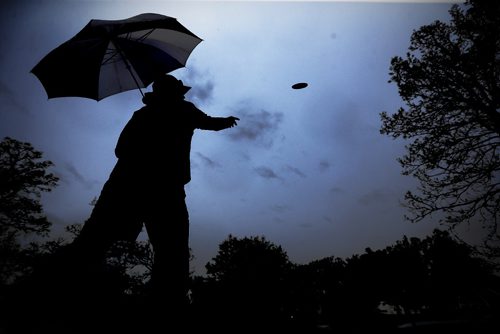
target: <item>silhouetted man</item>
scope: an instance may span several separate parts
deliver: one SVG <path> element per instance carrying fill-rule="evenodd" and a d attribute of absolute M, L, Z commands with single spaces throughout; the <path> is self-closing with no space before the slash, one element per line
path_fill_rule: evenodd
<path fill-rule="evenodd" d="M 88 261 L 98 261 L 103 258 L 107 249 L 117 240 L 125 240 L 134 241 L 138 236 L 144 224 L 154 251 L 154 264 L 152 274 L 153 293 L 164 306 L 182 307 L 186 302 L 189 274 L 189 224 L 184 187 L 190 180 L 190 153 L 192 136 L 195 129 L 212 130 L 217 131 L 235 126 L 238 118 L 234 117 L 217 118 L 208 116 L 189 102 L 185 101 L 184 95 L 190 88 L 171 75 L 166 75 L 154 81 L 152 93 L 146 93 L 143 99 L 145 106 L 135 112 L 121 133 L 115 151 L 118 160 L 97 201 L 90 217 L 72 246 Z"/>

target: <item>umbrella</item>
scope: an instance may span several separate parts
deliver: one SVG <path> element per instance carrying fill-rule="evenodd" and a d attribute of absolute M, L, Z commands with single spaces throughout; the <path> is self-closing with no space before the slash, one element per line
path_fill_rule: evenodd
<path fill-rule="evenodd" d="M 49 98 L 73 96 L 89 98 L 98 101 L 106 97 L 125 91 L 147 87 L 158 76 L 185 66 L 188 58 L 192 51 L 202 40 L 178 22 L 175 18 L 153 13 L 146 13 L 121 20 L 91 20 L 80 32 L 45 56 L 31 71 L 42 83 Z"/>

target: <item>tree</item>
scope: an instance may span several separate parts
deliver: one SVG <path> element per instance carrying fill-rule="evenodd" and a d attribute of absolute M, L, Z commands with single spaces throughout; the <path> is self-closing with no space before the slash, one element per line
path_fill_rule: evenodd
<path fill-rule="evenodd" d="M 384 134 L 411 140 L 407 147 L 407 154 L 399 159 L 404 175 L 413 175 L 419 182 L 420 186 L 416 192 L 409 191 L 405 196 L 410 212 L 406 218 L 414 223 L 436 213 L 440 222 L 452 228 L 465 223 L 481 223 L 488 231 L 486 241 L 500 241 L 498 226 L 500 209 L 500 41 L 500 2 L 471 0 L 462 5 L 453 5 L 450 10 L 451 19 L 449 23 L 438 21 L 414 31 L 406 58 L 392 57 L 390 69 L 391 82 L 395 82 L 399 89 L 399 93 L 407 107 L 399 109 L 395 114 L 381 113 L 382 126 L 380 132 Z"/>
<path fill-rule="evenodd" d="M 219 245 L 219 250 L 215 258 L 206 265 L 207 275 L 219 281 L 239 281 L 237 282 L 249 281 L 264 280 L 270 277 L 280 277 L 289 265 L 288 257 L 285 251 L 279 246 L 273 244 L 264 237 L 246 237 L 239 239 L 231 235 Z"/>
<path fill-rule="evenodd" d="M 291 264 L 286 253 L 281 247 L 274 244 L 262 237 L 245 237 L 240 239 L 231 235 L 219 245 L 219 250 L 216 256 L 206 265 L 207 275 L 212 284 L 214 296 L 211 303 L 216 304 L 220 314 L 226 314 L 235 321 L 252 321 L 254 325 L 265 324 L 272 327 L 271 322 L 275 322 L 282 316 L 283 302 L 287 293 L 286 278 L 291 268 Z"/>
<path fill-rule="evenodd" d="M 494 274 L 494 267 L 482 258 L 476 257 L 473 249 L 468 245 L 452 238 L 448 232 L 444 231 L 434 230 L 433 234 L 422 241 L 422 254 L 428 269 L 428 288 L 426 309 L 428 313 L 447 314 L 473 312 L 485 314 L 498 312 L 499 294 L 499 285 L 500 277 Z"/>
<path fill-rule="evenodd" d="M 345 262 L 344 273 L 336 276 L 342 278 L 342 289 L 338 290 L 337 299 L 330 299 L 331 308 L 337 312 L 331 314 L 336 320 L 331 322 L 337 325 L 351 316 L 350 326 L 361 327 L 368 325 L 373 329 L 374 323 L 352 321 L 356 319 L 374 320 L 379 303 L 391 306 L 398 314 L 399 321 L 408 322 L 424 317 L 428 319 L 459 318 L 473 317 L 478 314 L 487 315 L 498 313 L 499 297 L 498 284 L 500 278 L 494 273 L 493 266 L 483 258 L 476 257 L 473 248 L 451 236 L 449 232 L 435 229 L 432 234 L 423 239 L 404 237 L 391 246 L 375 251 L 367 248 L 363 254 L 350 257 Z"/>
<path fill-rule="evenodd" d="M 353 314 L 345 305 L 351 300 L 352 296 L 345 287 L 346 262 L 338 257 L 330 256 L 319 260 L 315 260 L 307 264 L 295 265 L 292 270 L 289 276 L 290 291 L 286 299 L 290 316 L 294 321 L 294 326 L 315 326 L 320 323 L 323 324 L 330 322 L 337 330 L 342 325 L 338 322 L 347 323 L 352 327 L 352 323 L 348 319 L 348 314 Z"/>
<path fill-rule="evenodd" d="M 0 282 L 5 283 L 22 268 L 19 259 L 21 253 L 21 247 L 17 239 L 22 235 L 31 233 L 42 236 L 47 234 L 51 224 L 43 213 L 43 209 L 40 202 L 41 192 L 49 192 L 58 183 L 58 178 L 47 170 L 53 165 L 51 161 L 42 160 L 42 153 L 34 149 L 31 144 L 13 139 L 7 136 L 0 143 L 0 250 Z"/>

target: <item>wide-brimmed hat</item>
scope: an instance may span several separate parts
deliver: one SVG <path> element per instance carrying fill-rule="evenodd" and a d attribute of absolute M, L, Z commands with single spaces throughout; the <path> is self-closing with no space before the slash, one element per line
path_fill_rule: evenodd
<path fill-rule="evenodd" d="M 191 87 L 184 85 L 182 81 L 178 79 L 171 75 L 167 74 L 157 78 L 153 83 L 152 88 L 153 88 L 153 92 L 158 93 L 167 92 L 178 93 L 183 95 L 187 93 L 191 88 Z"/>

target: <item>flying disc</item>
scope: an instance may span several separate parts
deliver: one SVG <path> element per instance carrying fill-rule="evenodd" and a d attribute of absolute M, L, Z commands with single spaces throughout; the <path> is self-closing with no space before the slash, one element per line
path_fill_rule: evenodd
<path fill-rule="evenodd" d="M 308 84 L 304 82 L 299 82 L 301 83 L 296 83 L 293 85 L 292 86 L 293 89 L 302 89 L 308 86 Z"/>

